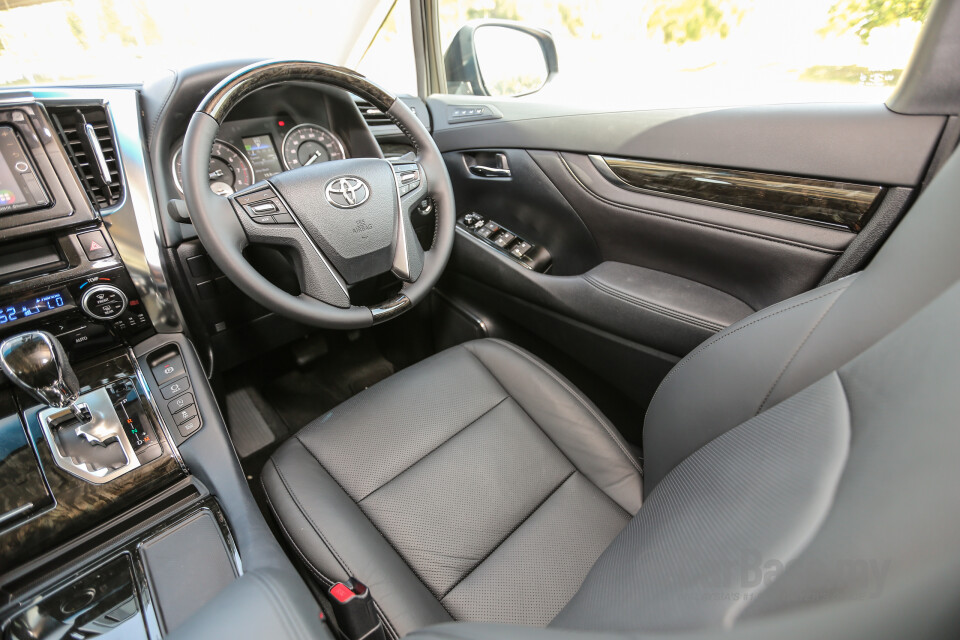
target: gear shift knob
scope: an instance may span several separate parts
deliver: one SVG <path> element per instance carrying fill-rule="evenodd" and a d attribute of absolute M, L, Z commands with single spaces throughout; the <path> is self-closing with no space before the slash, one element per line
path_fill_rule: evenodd
<path fill-rule="evenodd" d="M 9 379 L 46 405 L 57 408 L 72 408 L 79 396 L 79 382 L 59 341 L 51 334 L 44 331 L 30 331 L 13 336 L 0 343 L 0 367 Z"/>

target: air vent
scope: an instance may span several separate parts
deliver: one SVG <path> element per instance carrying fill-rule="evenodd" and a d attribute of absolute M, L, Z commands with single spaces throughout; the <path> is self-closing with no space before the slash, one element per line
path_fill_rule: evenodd
<path fill-rule="evenodd" d="M 47 109 L 53 120 L 65 148 L 91 200 L 100 209 L 110 208 L 120 202 L 122 195 L 122 186 L 117 159 L 116 143 L 104 107 L 99 105 L 51 107 Z"/>
<path fill-rule="evenodd" d="M 357 106 L 368 126 L 388 125 L 393 124 L 393 121 L 380 110 L 367 101 L 361 100 L 356 100 Z"/>

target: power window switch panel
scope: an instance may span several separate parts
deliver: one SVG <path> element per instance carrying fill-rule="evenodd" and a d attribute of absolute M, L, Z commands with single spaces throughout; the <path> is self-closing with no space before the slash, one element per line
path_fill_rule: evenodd
<path fill-rule="evenodd" d="M 532 245 L 528 242 L 521 240 L 511 248 L 510 253 L 518 258 L 523 257 L 524 254 L 530 249 Z"/>
<path fill-rule="evenodd" d="M 494 238 L 494 243 L 498 246 L 503 248 L 507 246 L 516 239 L 516 235 L 508 231 L 504 231 Z"/>

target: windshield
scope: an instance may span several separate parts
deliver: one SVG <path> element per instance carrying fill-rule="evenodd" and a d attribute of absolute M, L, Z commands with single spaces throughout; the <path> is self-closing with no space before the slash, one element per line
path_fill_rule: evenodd
<path fill-rule="evenodd" d="M 0 85 L 33 85 L 75 83 L 141 83 L 164 69 L 179 68 L 214 60 L 265 58 L 304 58 L 353 67 L 357 66 L 394 3 L 381 0 L 290 0 L 207 2 L 200 0 L 3 0 L 0 4 Z"/>

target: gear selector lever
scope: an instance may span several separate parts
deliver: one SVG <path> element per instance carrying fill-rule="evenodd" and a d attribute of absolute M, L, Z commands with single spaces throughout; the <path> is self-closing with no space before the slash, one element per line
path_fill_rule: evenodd
<path fill-rule="evenodd" d="M 10 380 L 48 407 L 38 413 L 41 428 L 58 465 L 70 473 L 93 483 L 107 482 L 140 465 L 132 445 L 127 437 L 107 388 L 100 388 L 81 395 L 79 381 L 68 360 L 62 346 L 54 336 L 44 331 L 30 331 L 9 338 L 0 343 L 0 367 Z"/>
<path fill-rule="evenodd" d="M 89 412 L 76 404 L 79 396 L 79 383 L 60 342 L 52 335 L 43 331 L 29 331 L 4 340 L 0 346 L 0 367 L 10 380 L 25 390 L 42 403 L 55 408 L 70 408 L 76 418 L 81 421 L 89 420 Z"/>

